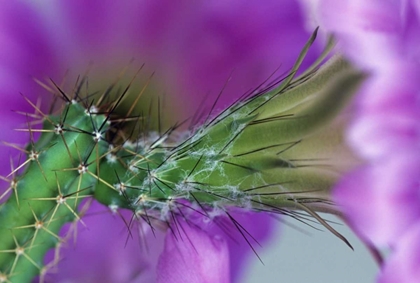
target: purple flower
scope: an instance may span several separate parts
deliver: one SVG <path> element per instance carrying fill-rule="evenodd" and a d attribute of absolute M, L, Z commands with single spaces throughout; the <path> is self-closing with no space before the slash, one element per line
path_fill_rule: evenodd
<path fill-rule="evenodd" d="M 418 266 L 420 262 L 419 242 L 420 206 L 420 56 L 420 6 L 418 1 L 340 1 L 320 0 L 316 9 L 318 19 L 326 30 L 335 34 L 342 52 L 358 66 L 370 75 L 355 101 L 355 111 L 353 123 L 348 130 L 348 142 L 366 163 L 348 175 L 339 183 L 335 191 L 335 199 L 342 207 L 349 222 L 363 238 L 379 247 L 391 247 L 392 251 L 378 282 L 419 282 Z"/>
<path fill-rule="evenodd" d="M 67 79 L 71 80 L 88 69 L 89 63 L 93 62 L 94 73 L 90 74 L 90 84 L 102 84 L 102 88 L 107 88 L 109 79 L 114 79 L 133 57 L 139 66 L 144 62 L 148 70 L 156 72 L 156 87 L 167 91 L 176 105 L 185 107 L 181 110 L 192 115 L 203 97 L 209 93 L 214 98 L 231 75 L 232 77 L 220 101 L 219 108 L 262 82 L 280 66 L 279 74 L 289 69 L 310 33 L 304 29 L 299 7 L 294 1 L 266 1 L 263 6 L 257 1 L 191 1 L 176 4 L 172 1 L 69 1 L 47 3 L 39 1 L 0 2 L 0 41 L 2 48 L 0 55 L 0 100 L 2 121 L 0 135 L 0 140 L 24 144 L 28 141 L 27 135 L 14 133 L 13 128 L 25 127 L 26 117 L 10 110 L 34 112 L 19 94 L 21 92 L 32 101 L 42 98 L 41 109 L 47 109 L 51 97 L 45 94 L 45 90 L 34 82 L 33 78 L 44 81 L 46 77 L 60 83 L 68 70 L 70 74 Z M 146 235 L 138 235 L 136 229 L 124 249 L 124 245 L 128 232 L 119 217 L 108 212 L 96 214 L 105 210 L 94 203 L 85 218 L 87 229 L 80 227 L 75 247 L 63 248 L 58 267 L 58 273 L 50 275 L 54 282 L 75 281 L 125 282 L 156 279 L 163 283 L 167 278 L 174 280 L 194 279 L 198 282 L 226 282 L 237 279 L 245 257 L 251 250 L 242 238 L 231 239 L 219 227 L 209 226 L 202 230 L 186 225 L 184 233 L 188 236 L 182 240 L 174 238 L 176 234 L 157 232 L 156 240 L 149 230 Z M 270 235 L 271 220 L 262 214 L 235 214 L 235 218 L 261 243 Z M 16 151 L 2 146 L 1 156 L 15 155 Z M 8 163 L 3 161 L 0 174 L 7 175 L 10 169 Z M 308 63 L 314 59 L 318 51 L 316 47 L 310 52 Z M 138 245 L 136 237 L 148 240 L 144 245 Z M 229 228 L 236 229 L 230 221 Z M 178 273 L 174 273 L 175 262 Z"/>
<path fill-rule="evenodd" d="M 165 246 L 165 257 L 161 257 L 158 264 L 158 268 L 163 271 L 157 275 L 157 282 L 198 282 L 229 282 L 229 270 L 226 264 L 229 263 L 229 256 L 226 242 L 221 237 L 209 237 L 203 232 L 193 228 L 189 225 L 184 223 L 180 225 L 185 225 L 185 234 L 188 235 L 188 241 L 181 241 L 171 234 L 166 237 Z M 193 268 L 188 264 L 192 262 L 197 262 Z M 189 248 L 193 245 L 194 249 Z"/>
<path fill-rule="evenodd" d="M 420 277 L 420 271 L 418 267 L 420 260 L 420 225 L 417 225 L 411 228 L 401 239 L 401 241 L 395 249 L 390 259 L 386 262 L 382 271 L 379 277 L 379 282 L 384 283 L 405 282 L 416 283 Z"/>

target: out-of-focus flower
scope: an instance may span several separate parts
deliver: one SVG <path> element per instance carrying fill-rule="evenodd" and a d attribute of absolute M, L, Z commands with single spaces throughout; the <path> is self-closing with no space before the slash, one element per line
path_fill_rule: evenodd
<path fill-rule="evenodd" d="M 420 261 L 419 254 L 420 256 L 420 225 L 416 224 L 400 239 L 401 243 L 399 243 L 397 248 L 390 259 L 386 262 L 380 275 L 379 281 L 382 283 L 407 282 L 414 283 L 418 282 L 420 277 L 419 265 Z"/>
<path fill-rule="evenodd" d="M 392 251 L 383 271 L 379 278 L 379 282 L 419 282 L 418 266 L 420 254 L 417 244 L 420 240 L 418 229 L 420 222 L 420 79 L 420 6 L 418 1 L 340 1 L 320 0 L 314 10 L 323 28 L 335 34 L 342 52 L 357 65 L 371 75 L 355 101 L 355 118 L 348 131 L 348 142 L 367 163 L 344 178 L 335 191 L 335 199 L 342 207 L 349 222 L 363 238 L 379 247 L 391 247 Z"/>
<path fill-rule="evenodd" d="M 226 242 L 221 237 L 209 237 L 203 232 L 193 228 L 188 224 L 182 221 L 178 223 L 183 227 L 186 236 L 188 237 L 188 241 L 181 241 L 173 234 L 166 236 L 165 251 L 165 257 L 161 257 L 158 264 L 159 269 L 163 271 L 157 274 L 157 278 L 159 282 L 172 282 L 176 283 L 187 282 L 222 282 L 230 282 L 229 269 L 226 263 L 229 263 L 229 256 Z M 198 263 L 192 268 L 190 264 L 192 262 Z M 190 249 L 192 244 L 195 249 Z"/>
<path fill-rule="evenodd" d="M 34 83 L 33 78 L 42 80 L 47 77 L 60 83 L 68 70 L 74 77 L 85 72 L 91 61 L 96 71 L 91 76 L 90 84 L 106 88 L 122 68 L 133 58 L 139 65 L 144 62 L 148 70 L 156 72 L 155 79 L 157 88 L 168 93 L 175 107 L 183 105 L 181 112 L 193 114 L 198 104 L 207 93 L 214 98 L 231 75 L 231 80 L 225 89 L 218 108 L 257 86 L 281 65 L 280 73 L 289 69 L 310 33 L 304 29 L 299 8 L 294 1 L 266 1 L 263 6 L 259 1 L 193 1 L 178 3 L 171 1 L 68 1 L 0 1 L 0 20 L 0 97 L 2 122 L 0 133 L 0 140 L 11 142 L 27 143 L 27 136 L 17 134 L 11 129 L 19 127 L 26 122 L 26 117 L 15 114 L 11 110 L 33 112 L 31 108 L 18 93 L 20 92 L 35 102 L 38 97 L 42 98 L 42 108 L 47 109 L 50 97 L 41 94 L 46 91 Z M 162 283 L 168 274 L 168 256 L 175 258 L 175 239 L 169 235 L 159 261 L 156 272 L 157 256 L 149 260 L 149 254 L 159 254 L 162 250 L 162 236 L 147 241 L 147 246 L 151 249 L 148 253 L 132 243 L 125 250 L 122 246 L 127 234 L 121 232 L 125 226 L 108 213 L 95 216 L 86 216 L 88 231 L 79 231 L 76 250 L 64 249 L 58 268 L 58 273 L 52 275 L 54 282 L 85 281 L 117 282 L 147 280 L 154 280 L 157 271 Z M 244 258 L 251 250 L 242 239 L 233 241 L 218 229 L 205 233 L 188 226 L 192 242 L 197 242 L 200 253 L 213 254 L 218 258 L 202 260 L 194 254 L 194 245 L 180 244 L 180 256 L 190 261 L 186 262 L 179 261 L 179 268 L 186 271 L 193 270 L 198 281 L 208 278 L 207 269 L 211 266 L 219 266 L 223 280 L 237 279 Z M 240 215 L 236 217 L 260 243 L 270 235 L 270 219 L 261 215 Z M 9 148 L 1 147 L 1 156 L 6 157 L 14 153 Z M 3 162 L 0 168 L 4 176 L 10 169 L 7 162 Z M 308 64 L 318 51 L 315 47 L 308 57 Z M 98 208 L 95 204 L 87 215 L 95 213 Z M 153 238 L 150 233 L 146 238 Z"/>

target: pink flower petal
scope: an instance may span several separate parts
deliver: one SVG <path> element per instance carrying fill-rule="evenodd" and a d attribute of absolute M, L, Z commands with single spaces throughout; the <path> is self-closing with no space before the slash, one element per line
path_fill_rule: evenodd
<path fill-rule="evenodd" d="M 379 245 L 393 244 L 405 233 L 410 226 L 419 221 L 420 217 L 420 204 L 418 175 L 420 175 L 420 161 L 417 156 L 408 153 L 404 155 L 397 155 L 386 160 L 383 160 L 378 164 L 360 168 L 351 174 L 347 175 L 337 186 L 334 192 L 334 198 L 341 207 L 349 221 L 356 229 L 360 233 L 366 238 Z"/>
<path fill-rule="evenodd" d="M 378 281 L 380 283 L 418 283 L 420 278 L 420 224 L 418 224 L 405 234 L 396 245 L 394 250 L 379 276 Z"/>
<path fill-rule="evenodd" d="M 165 241 L 165 245 L 164 250 L 159 259 L 157 270 L 157 282 L 162 283 L 166 282 L 181 283 L 187 282 L 192 283 L 197 283 L 230 282 L 229 263 L 229 255 L 227 243 L 220 237 L 210 235 L 182 221 L 179 221 L 180 234 L 174 234 L 169 231 Z"/>
<path fill-rule="evenodd" d="M 59 273 L 49 273 L 46 278 L 48 282 L 68 282 L 69 279 L 73 282 L 129 282 L 133 283 L 138 282 L 151 282 L 155 280 L 155 270 L 159 254 L 162 250 L 163 240 L 163 236 L 162 232 L 156 231 L 157 238 L 148 229 L 144 229 L 144 233 L 139 234 L 139 229 L 135 224 L 131 229 L 130 233 L 124 222 L 119 215 L 112 215 L 110 211 L 99 203 L 94 202 L 89 209 L 82 221 L 87 225 L 85 227 L 79 223 L 77 237 L 74 239 L 70 238 L 68 242 L 60 251 L 60 260 L 58 266 L 51 271 L 57 270 Z M 126 219 L 130 219 L 132 212 L 122 211 Z M 46 263 L 52 259 L 52 253 L 50 253 Z"/>
<path fill-rule="evenodd" d="M 372 1 L 354 0 L 337 1 L 331 0 L 323 0 L 320 7 L 322 24 L 325 28 L 335 33 L 340 38 L 340 47 L 344 50 L 345 54 L 362 66 L 370 68 L 373 66 L 382 66 L 397 58 L 401 51 L 400 40 L 401 34 L 405 27 L 403 19 L 404 13 L 404 1 L 384 1 L 376 0 Z"/>

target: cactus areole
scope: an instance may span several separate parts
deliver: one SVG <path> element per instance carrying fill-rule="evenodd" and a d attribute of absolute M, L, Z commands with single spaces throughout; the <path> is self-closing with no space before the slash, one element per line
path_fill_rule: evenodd
<path fill-rule="evenodd" d="M 116 110 L 130 86 L 121 92 L 118 98 L 110 101 L 107 90 L 101 97 L 94 99 L 89 95 L 82 97 L 76 92 L 69 93 L 55 85 L 57 94 L 65 101 L 59 112 L 43 113 L 36 105 L 29 101 L 42 121 L 42 130 L 27 128 L 32 140 L 23 150 L 26 157 L 6 178 L 11 185 L 1 197 L 3 203 L 0 208 L 0 282 L 30 282 L 36 276 L 43 277 L 59 258 L 48 264 L 43 263 L 45 254 L 49 249 L 60 247 L 64 240 L 58 233 L 65 223 L 82 221 L 82 206 L 86 199 L 95 199 L 112 210 L 128 209 L 133 212 L 133 220 L 141 220 L 153 227 L 153 223 L 160 222 L 170 226 L 174 215 L 180 215 L 188 220 L 188 211 L 197 211 L 212 220 L 219 215 L 228 215 L 232 208 L 287 215 L 299 219 L 304 215 L 315 218 L 323 225 L 346 242 L 344 238 L 317 215 L 317 211 L 331 212 L 335 210 L 328 199 L 328 190 L 339 174 L 332 166 L 328 166 L 328 158 L 314 154 L 325 145 L 322 135 L 354 92 L 362 77 L 339 58 L 334 58 L 322 66 L 315 65 L 298 77 L 294 76 L 315 37 L 314 32 L 292 69 L 283 79 L 242 98 L 217 115 L 209 117 L 188 134 L 174 135 L 179 129 L 180 124 L 176 124 L 162 132 L 142 131 L 136 137 L 124 129 L 124 123 L 135 120 L 140 125 L 146 123 L 144 117 L 130 113 L 126 116 L 116 115 Z M 34 132 L 41 132 L 36 142 L 32 137 Z"/>

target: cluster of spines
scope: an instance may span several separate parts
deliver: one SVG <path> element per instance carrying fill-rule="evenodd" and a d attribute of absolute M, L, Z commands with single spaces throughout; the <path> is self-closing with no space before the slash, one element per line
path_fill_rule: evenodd
<path fill-rule="evenodd" d="M 302 210 L 315 218 L 339 237 L 346 240 L 316 214 L 314 210 L 327 210 L 331 204 L 326 198 L 327 191 L 337 176 L 334 168 L 328 168 L 328 160 L 313 157 L 299 158 L 298 152 L 303 148 L 312 146 L 306 140 L 321 128 L 331 126 L 324 121 L 332 120 L 360 81 L 361 75 L 350 71 L 344 61 L 336 59 L 321 71 L 315 73 L 314 68 L 295 80 L 294 76 L 314 37 L 307 44 L 290 74 L 284 78 L 276 88 L 269 87 L 253 95 L 243 97 L 220 114 L 205 122 L 193 131 L 189 137 L 177 144 L 164 143 L 173 129 L 158 136 L 155 141 L 149 140 L 150 147 L 136 146 L 131 150 L 124 146 L 118 148 L 116 159 L 120 160 L 107 167 L 107 179 L 100 180 L 95 192 L 95 198 L 108 205 L 133 209 L 136 216 L 141 216 L 153 229 L 152 220 L 164 221 L 169 224 L 174 213 L 183 216 L 183 209 L 200 210 L 203 215 L 212 219 L 214 215 L 227 214 L 230 208 L 242 208 L 289 215 L 300 220 L 304 219 L 296 209 Z M 325 101 L 334 100 L 335 108 Z M 109 194 L 109 189 L 114 190 L 113 194 Z M 333 78 L 332 84 L 328 78 Z M 115 178 L 119 181 L 113 184 Z"/>
<path fill-rule="evenodd" d="M 15 145 L 10 145 L 19 149 L 27 155 L 26 160 L 19 166 L 13 170 L 5 180 L 10 182 L 10 187 L 2 196 L 2 200 L 7 196 L 9 191 L 13 191 L 8 200 L 2 204 L 0 211 L 0 259 L 1 273 L 5 281 L 18 282 L 30 281 L 36 274 L 44 274 L 48 266 L 43 266 L 43 258 L 46 251 L 61 244 L 63 239 L 59 236 L 59 232 L 64 223 L 79 220 L 78 206 L 81 201 L 92 193 L 97 181 L 98 158 L 106 152 L 107 146 L 100 136 L 108 129 L 109 123 L 104 115 L 96 115 L 88 111 L 81 103 L 74 100 L 68 100 L 62 111 L 61 115 L 57 116 L 44 114 L 36 105 L 28 101 L 36 110 L 35 116 L 43 121 L 42 129 L 32 129 L 31 124 L 26 130 L 30 132 L 31 141 L 27 148 L 20 148 Z M 33 132 L 42 132 L 36 143 L 33 139 Z"/>
<path fill-rule="evenodd" d="M 208 115 L 206 121 L 183 140 L 174 142 L 172 135 L 180 124 L 171 127 L 163 133 L 142 132 L 137 140 L 122 129 L 127 121 L 144 121 L 143 117 L 131 116 L 132 108 L 125 117 L 113 117 L 120 102 L 128 90 L 128 86 L 114 103 L 105 103 L 105 98 L 110 94 L 110 89 L 95 102 L 92 96 L 81 98 L 78 93 L 84 81 L 79 84 L 73 98 L 54 85 L 66 103 L 59 116 L 45 114 L 31 103 L 44 123 L 40 138 L 36 143 L 32 141 L 28 149 L 23 150 L 28 156 L 27 160 L 12 172 L 9 191 L 13 191 L 12 197 L 0 207 L 0 280 L 25 282 L 37 274 L 43 274 L 49 265 L 43 266 L 42 260 L 47 249 L 62 244 L 58 233 L 63 224 L 70 221 L 79 220 L 77 206 L 82 198 L 91 196 L 114 211 L 123 208 L 133 210 L 133 219 L 143 219 L 153 231 L 155 221 L 163 222 L 174 232 L 178 216 L 190 223 L 188 212 L 196 213 L 214 222 L 218 215 L 225 215 L 248 242 L 250 236 L 230 214 L 232 208 L 269 212 L 291 216 L 300 221 L 311 221 L 299 209 L 315 218 L 347 243 L 345 239 L 316 214 L 314 210 L 321 210 L 332 205 L 323 195 L 336 176 L 322 164 L 323 160 L 316 158 L 300 158 L 295 156 L 310 135 L 312 128 L 322 128 L 319 124 L 335 115 L 336 110 L 320 107 L 317 103 L 331 97 L 337 86 L 328 86 L 324 94 L 311 93 L 314 82 L 325 87 L 325 77 L 343 69 L 343 62 L 337 61 L 324 71 L 314 72 L 314 68 L 300 78 L 293 78 L 315 36 L 312 36 L 291 72 L 275 88 L 271 85 L 254 94 L 243 97 L 220 114 L 212 118 Z M 347 74 L 335 84 L 349 84 L 340 101 L 346 99 L 360 79 L 359 74 Z"/>

